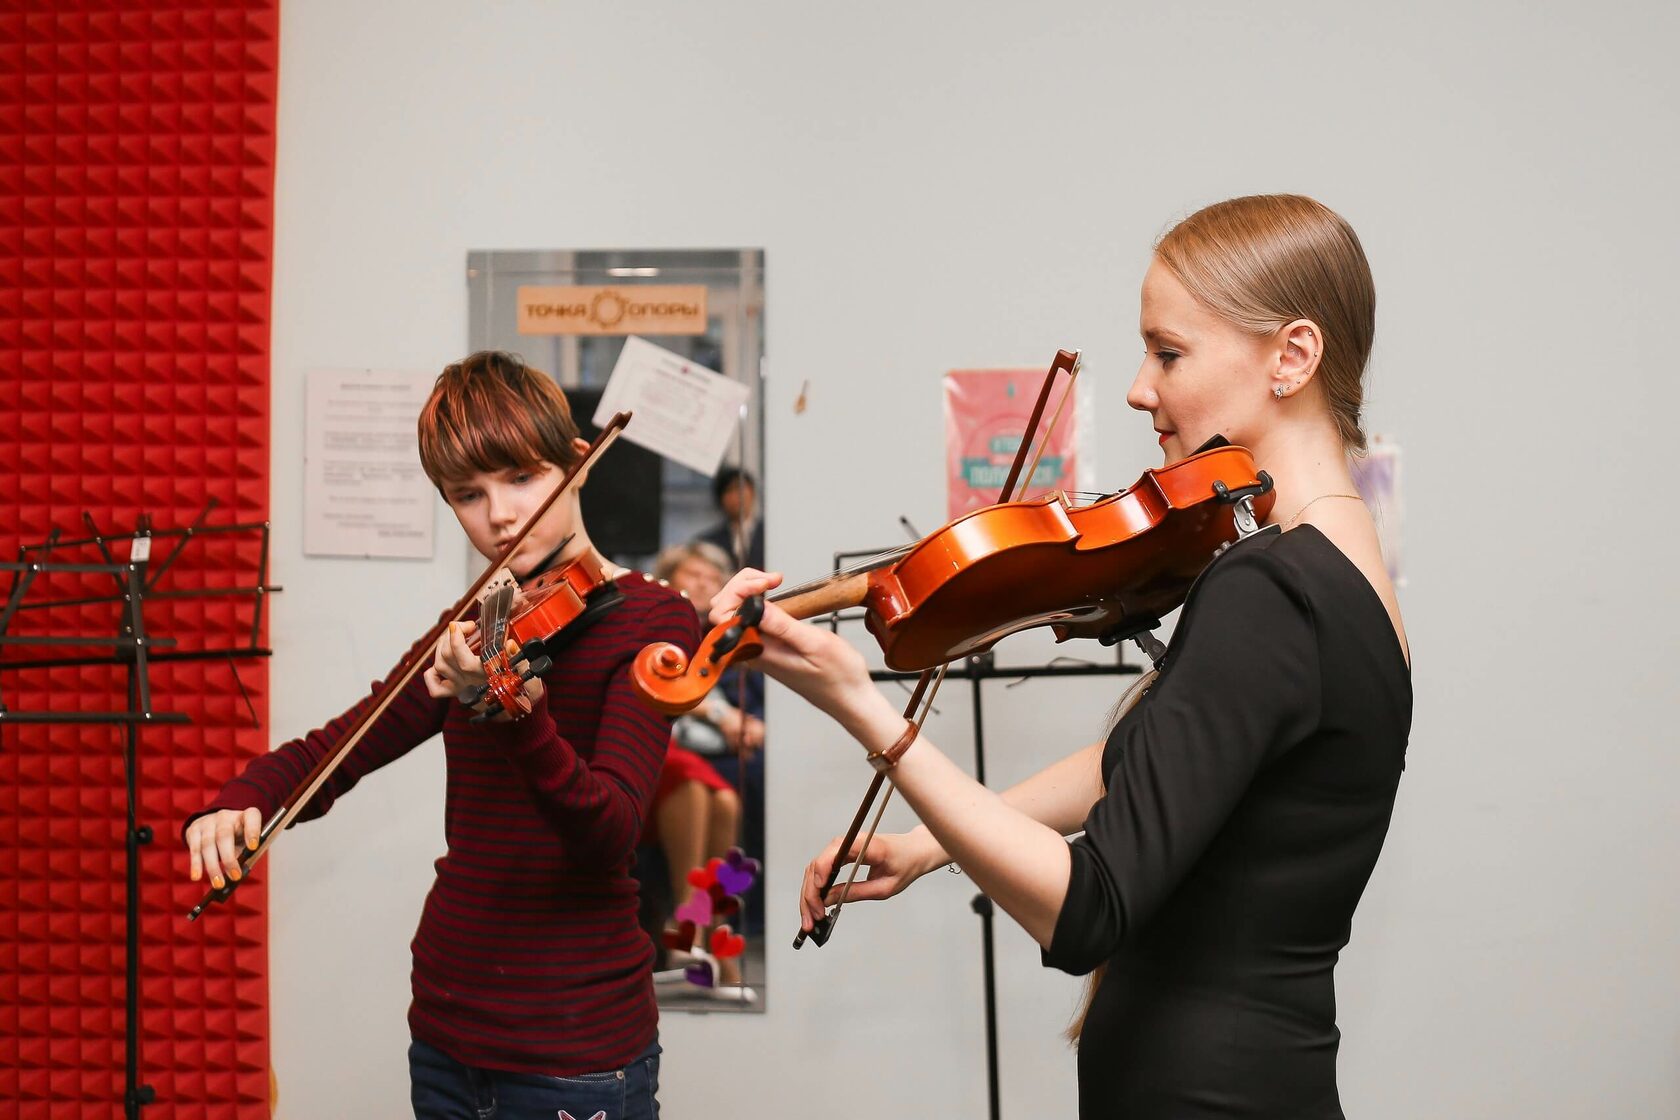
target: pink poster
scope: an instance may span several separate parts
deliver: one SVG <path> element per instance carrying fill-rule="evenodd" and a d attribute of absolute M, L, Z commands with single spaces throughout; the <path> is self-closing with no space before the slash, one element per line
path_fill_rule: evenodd
<path fill-rule="evenodd" d="M 1401 499 L 1401 457 L 1398 443 L 1374 433 L 1365 454 L 1350 457 L 1349 463 L 1357 491 L 1369 507 L 1377 525 L 1379 540 L 1388 574 L 1397 588 L 1405 586 L 1404 571 L 1401 562 L 1401 533 L 1403 509 Z"/>
<path fill-rule="evenodd" d="M 944 378 L 948 496 L 948 519 L 998 501 L 1046 374 L 1043 369 L 950 371 Z M 1078 393 L 1069 395 L 1055 427 L 1022 494 L 1030 498 L 1055 489 L 1076 490 L 1083 465 L 1078 461 Z M 1067 382 L 1063 377 L 1053 389 L 1040 427 L 1041 431 L 1055 414 Z M 1038 450 L 1036 438 L 1022 471 L 1026 471 Z"/>

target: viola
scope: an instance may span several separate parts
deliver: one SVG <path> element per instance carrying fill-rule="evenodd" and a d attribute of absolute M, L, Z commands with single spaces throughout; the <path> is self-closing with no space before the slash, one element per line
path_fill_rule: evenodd
<path fill-rule="evenodd" d="M 1061 491 L 1029 501 L 1004 502 L 967 513 L 909 546 L 876 558 L 868 565 L 772 597 L 789 615 L 804 619 L 860 606 L 890 669 L 920 671 L 985 651 L 1010 633 L 1048 625 L 1058 641 L 1090 636 L 1110 644 L 1152 628 L 1184 599 L 1192 583 L 1212 557 L 1267 515 L 1275 499 L 1269 477 L 1257 469 L 1248 449 L 1221 442 L 1164 467 L 1147 470 L 1132 488 L 1080 505 Z M 653 644 L 640 652 L 632 667 L 632 683 L 645 701 L 666 714 L 678 714 L 698 704 L 730 664 L 762 652 L 757 627 L 763 604 L 748 601 L 735 617 L 713 628 L 691 659 L 677 645 Z"/>

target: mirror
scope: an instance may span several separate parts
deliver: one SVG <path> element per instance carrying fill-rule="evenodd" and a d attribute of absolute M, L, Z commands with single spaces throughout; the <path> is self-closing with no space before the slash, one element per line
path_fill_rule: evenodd
<path fill-rule="evenodd" d="M 621 438 L 606 453 L 580 497 L 593 543 L 614 563 L 667 578 L 703 608 L 716 587 L 746 561 L 762 567 L 764 262 L 762 250 L 558 250 L 554 251 L 475 251 L 468 254 L 470 349 L 508 349 L 554 377 L 566 392 L 585 439 L 598 434 L 590 421 L 629 337 L 635 336 L 744 386 L 745 402 L 717 473 L 708 475 Z M 641 921 L 656 950 L 655 985 L 662 1010 L 761 1011 L 766 1005 L 763 886 L 765 765 L 762 678 L 755 672 L 727 678 L 707 704 L 679 721 L 634 871 L 641 885 Z M 714 858 L 727 859 L 706 887 L 695 886 L 688 875 Z"/>

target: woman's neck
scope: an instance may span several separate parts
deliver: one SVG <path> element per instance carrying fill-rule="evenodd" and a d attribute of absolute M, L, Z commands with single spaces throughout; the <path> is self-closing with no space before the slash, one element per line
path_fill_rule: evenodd
<path fill-rule="evenodd" d="M 1325 495 L 1355 493 L 1345 448 L 1333 423 L 1326 420 L 1322 423 L 1279 422 L 1250 447 L 1256 461 L 1274 480 L 1276 499 L 1266 523 L 1287 526 L 1309 503 Z"/>

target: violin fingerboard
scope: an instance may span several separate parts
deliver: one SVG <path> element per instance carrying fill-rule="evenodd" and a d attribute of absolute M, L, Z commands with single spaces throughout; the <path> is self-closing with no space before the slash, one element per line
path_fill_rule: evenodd
<path fill-rule="evenodd" d="M 518 589 L 517 583 L 507 569 L 501 569 L 488 581 L 481 596 L 480 633 L 484 636 L 480 648 L 481 656 L 486 662 L 499 655 L 505 646 L 507 626 L 515 594 Z"/>

